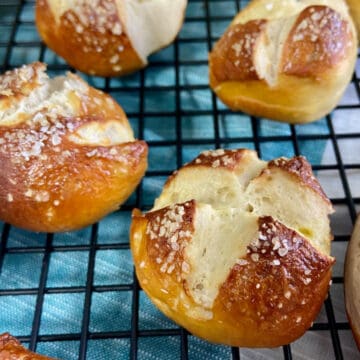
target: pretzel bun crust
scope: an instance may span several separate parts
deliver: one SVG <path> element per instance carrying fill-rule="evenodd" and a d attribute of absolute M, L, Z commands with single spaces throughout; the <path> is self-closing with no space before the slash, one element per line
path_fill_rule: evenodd
<path fill-rule="evenodd" d="M 93 223 L 110 212 L 117 209 L 131 194 L 143 176 L 147 166 L 147 146 L 145 142 L 134 139 L 132 130 L 122 109 L 111 97 L 91 87 L 77 76 L 71 73 L 51 79 L 47 77 L 44 63 L 34 63 L 6 73 L 0 77 L 0 192 L 0 219 L 13 225 L 33 231 L 48 232 L 68 231 L 78 229 Z"/>
<path fill-rule="evenodd" d="M 193 334 L 212 342 L 245 347 L 275 347 L 289 343 L 302 335 L 311 325 L 319 311 L 326 296 L 331 278 L 331 269 L 334 259 L 329 256 L 331 237 L 328 214 L 333 211 L 332 206 L 312 173 L 310 165 L 303 157 L 281 158 L 269 162 L 261 161 L 253 150 L 240 149 L 209 151 L 201 154 L 170 177 L 151 211 L 144 214 L 134 209 L 130 237 L 137 276 L 143 289 L 158 308 Z"/>
<path fill-rule="evenodd" d="M 360 352 L 360 280 L 359 276 L 360 270 L 360 216 L 358 218 L 354 228 L 352 236 L 349 243 L 346 256 L 344 278 L 345 302 L 347 315 L 357 346 Z"/>
<path fill-rule="evenodd" d="M 184 18 L 187 0 L 149 0 L 145 1 L 135 0 L 68 0 L 64 1 L 52 0 L 36 0 L 36 23 L 39 33 L 46 45 L 67 61 L 72 67 L 89 74 L 103 76 L 116 76 L 129 74 L 146 66 L 148 55 L 170 44 L 179 32 Z"/>
<path fill-rule="evenodd" d="M 30 351 L 23 347 L 19 341 L 14 337 L 7 333 L 3 333 L 5 334 L 0 334 L 0 360 L 51 360 L 51 358 L 34 353 Z"/>
<path fill-rule="evenodd" d="M 346 0 L 347 4 L 348 4 L 349 10 L 355 24 L 357 30 L 358 36 L 358 40 L 360 40 L 359 38 L 360 30 L 360 2 L 357 0 Z"/>
<path fill-rule="evenodd" d="M 221 100 L 233 110 L 240 110 L 256 116 L 292 123 L 304 123 L 316 120 L 330 112 L 337 104 L 351 79 L 357 56 L 357 37 L 355 28 L 344 1 L 314 0 L 287 0 L 283 1 L 253 0 L 248 6 L 238 13 L 229 27 L 214 47 L 209 57 L 210 86 Z"/>

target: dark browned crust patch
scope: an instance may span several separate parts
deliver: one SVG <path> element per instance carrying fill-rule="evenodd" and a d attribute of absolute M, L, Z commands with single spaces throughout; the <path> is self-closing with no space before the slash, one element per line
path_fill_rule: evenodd
<path fill-rule="evenodd" d="M 309 6 L 300 13 L 285 43 L 282 56 L 282 62 L 281 69 L 284 74 L 302 77 L 316 77 L 332 68 L 346 57 L 348 50 L 352 47 L 354 39 L 352 33 L 349 23 L 343 19 L 339 13 L 332 9 L 326 6 Z"/>
<path fill-rule="evenodd" d="M 238 261 L 231 271 L 226 281 L 221 288 L 218 298 L 223 307 L 223 311 L 238 315 L 239 319 L 249 318 L 260 328 L 267 327 L 274 330 L 274 334 L 279 331 L 279 324 L 291 324 L 295 327 L 299 324 L 304 327 L 304 318 L 311 318 L 315 310 L 314 306 L 318 307 L 318 302 L 313 304 L 313 298 L 321 286 L 323 281 L 334 262 L 333 258 L 320 254 L 304 237 L 269 216 L 259 218 L 259 238 L 248 246 L 247 255 Z"/>
<path fill-rule="evenodd" d="M 267 21 L 263 19 L 258 20 L 252 20 L 244 24 L 237 24 L 229 28 L 215 45 L 209 57 L 210 67 L 212 70 L 214 76 L 218 82 L 229 81 L 259 80 L 254 64 L 253 59 L 254 48 L 259 37 Z"/>

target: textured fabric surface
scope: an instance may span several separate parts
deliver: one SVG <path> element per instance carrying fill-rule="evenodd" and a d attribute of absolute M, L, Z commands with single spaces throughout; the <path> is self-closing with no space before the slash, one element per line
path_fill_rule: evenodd
<path fill-rule="evenodd" d="M 157 310 L 141 290 L 138 299 L 132 290 L 134 280 L 133 265 L 128 243 L 131 209 L 140 204 L 143 209 L 149 209 L 160 192 L 167 177 L 170 173 L 205 150 L 219 146 L 225 148 L 247 147 L 258 150 L 262 158 L 266 160 L 281 156 L 293 156 L 297 152 L 306 156 L 314 166 L 329 165 L 327 169 L 316 172 L 329 197 L 344 199 L 344 183 L 335 165 L 341 160 L 346 166 L 359 162 L 360 142 L 352 137 L 351 133 L 360 133 L 359 109 L 350 108 L 360 102 L 354 83 L 350 85 L 341 103 L 342 107 L 333 112 L 331 123 L 336 134 L 350 135 L 339 140 L 341 159 L 336 157 L 328 121 L 324 118 L 311 124 L 293 127 L 265 119 L 256 120 L 245 114 L 228 112 L 223 104 L 214 98 L 208 87 L 207 57 L 210 43 L 221 35 L 240 5 L 245 5 L 247 1 L 207 1 L 190 1 L 186 15 L 186 21 L 179 36 L 179 42 L 164 49 L 151 57 L 149 67 L 143 72 L 120 79 L 106 79 L 81 75 L 93 86 L 104 88 L 121 104 L 128 115 L 136 135 L 151 143 L 149 154 L 149 170 L 141 185 L 141 192 L 132 195 L 122 210 L 112 213 L 98 223 L 96 247 L 91 247 L 92 228 L 56 235 L 48 242 L 46 234 L 36 234 L 11 227 L 8 237 L 6 228 L 0 222 L 0 232 L 7 241 L 5 254 L 0 269 L 0 333 L 7 331 L 24 339 L 28 347 L 31 336 L 39 335 L 36 350 L 47 355 L 67 360 L 78 359 L 81 346 L 81 332 L 88 315 L 86 358 L 91 360 L 128 359 L 131 351 L 131 324 L 137 319 L 137 353 L 139 359 L 180 359 L 181 340 L 179 327 Z M 0 63 L 12 68 L 41 58 L 51 66 L 50 75 L 62 74 L 66 64 L 50 50 L 41 48 L 34 24 L 33 1 L 23 2 L 17 19 L 16 15 L 20 1 L 11 2 L 0 0 L 0 18 Z M 310 331 L 291 346 L 293 357 L 300 359 L 334 359 L 331 332 L 324 326 L 326 330 Z M 188 334 L 187 343 L 189 359 L 223 360 L 231 358 L 231 348 L 211 344 Z M 347 206 L 339 201 L 332 222 L 335 235 L 350 234 L 352 225 Z M 271 349 L 241 349 L 241 359 L 282 359 L 283 348 Z M 331 291 L 335 321 L 346 322 L 342 284 L 336 284 Z M 351 359 L 358 356 L 350 330 L 338 331 L 344 358 Z M 352 197 L 360 197 L 360 176 L 358 167 L 345 170 Z M 337 258 L 333 276 L 342 277 L 346 243 L 336 242 L 333 246 L 333 253 Z M 327 324 L 329 319 L 324 307 L 316 322 Z M 294 142 L 294 135 L 317 135 L 310 139 Z M 12 39 L 11 26 L 16 20 L 18 25 Z M 83 309 L 87 300 L 89 304 L 89 314 Z M 39 290 L 42 279 L 45 293 Z M 37 335 L 34 327 L 40 318 Z M 176 54 L 181 64 L 175 66 Z M 10 53 L 7 43 L 13 41 Z M 51 245 L 46 254 L 46 243 Z M 258 137 L 265 139 L 257 142 Z"/>

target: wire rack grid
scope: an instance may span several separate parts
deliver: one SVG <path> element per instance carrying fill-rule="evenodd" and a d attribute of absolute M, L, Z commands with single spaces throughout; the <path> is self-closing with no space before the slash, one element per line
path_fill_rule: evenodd
<path fill-rule="evenodd" d="M 149 66 L 139 73 L 120 79 L 82 76 L 92 85 L 112 95 L 124 108 L 138 137 L 146 140 L 150 147 L 149 168 L 141 185 L 122 208 L 91 227 L 73 233 L 57 234 L 34 234 L 0 223 L 0 333 L 7 331 L 16 336 L 31 349 L 63 359 L 283 359 L 354 359 L 359 357 L 344 310 L 343 287 L 343 267 L 346 248 L 360 202 L 360 120 L 359 63 L 344 97 L 334 112 L 317 122 L 302 126 L 291 126 L 230 111 L 217 100 L 208 88 L 207 55 L 213 44 L 221 35 L 233 17 L 248 1 L 224 0 L 189 0 L 184 26 L 175 43 L 151 57 Z M 302 338 L 289 345 L 273 349 L 242 349 L 210 344 L 191 335 L 158 312 L 142 292 L 135 277 L 129 248 L 128 233 L 131 211 L 135 206 L 144 210 L 149 209 L 168 175 L 203 150 L 220 147 L 227 148 L 247 147 L 255 149 L 263 159 L 301 154 L 307 156 L 336 209 L 331 221 L 334 233 L 333 252 L 337 259 L 333 274 L 333 285 L 320 313 L 313 325 Z M 65 62 L 44 46 L 37 33 L 34 21 L 34 0 L 0 0 L 0 71 L 4 71 L 37 60 L 47 62 L 50 75 L 60 74 L 69 69 Z"/>

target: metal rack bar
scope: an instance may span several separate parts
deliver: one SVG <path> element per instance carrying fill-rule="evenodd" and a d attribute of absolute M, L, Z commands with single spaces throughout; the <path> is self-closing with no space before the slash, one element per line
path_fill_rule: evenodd
<path fill-rule="evenodd" d="M 46 282 L 49 269 L 51 249 L 53 238 L 53 234 L 48 234 L 47 236 L 44 256 L 43 257 L 41 272 L 39 287 L 37 290 L 37 297 L 34 318 L 32 327 L 32 331 L 30 341 L 30 346 L 29 346 L 31 350 L 36 351 L 37 339 L 39 333 L 41 316 L 44 300 Z"/>
<path fill-rule="evenodd" d="M 355 222 L 356 218 L 356 211 L 354 203 L 352 199 L 351 191 L 349 185 L 346 175 L 345 170 L 340 151 L 339 145 L 337 139 L 331 119 L 331 115 L 327 115 L 327 122 L 330 132 L 333 145 L 338 166 L 339 166 L 339 171 L 343 187 L 346 197 L 347 204 L 349 208 L 351 218 L 353 223 Z"/>
<path fill-rule="evenodd" d="M 94 273 L 95 260 L 96 252 L 96 244 L 98 236 L 98 224 L 94 224 L 92 227 L 88 265 L 88 270 L 87 275 L 85 296 L 85 300 L 83 312 L 83 316 L 80 342 L 79 359 L 86 359 L 87 347 L 87 341 L 89 334 L 90 313 L 91 309 L 92 285 L 93 285 Z"/>
<path fill-rule="evenodd" d="M 9 24 L 13 27 L 10 32 L 9 42 L 5 43 L 6 48 L 6 52 L 5 52 L 3 64 L 1 67 L 1 72 L 8 69 L 9 65 L 10 55 L 11 57 L 12 46 L 15 36 L 17 28 L 17 24 L 19 23 L 19 19 L 24 2 L 23 0 L 16 5 L 13 4 L 8 6 L 16 6 L 15 9 L 15 17 L 14 21 Z"/>

